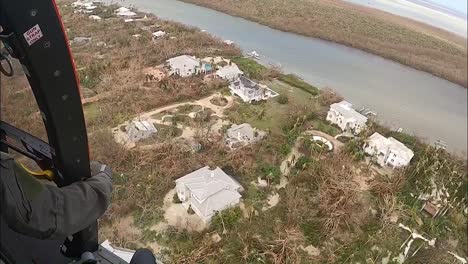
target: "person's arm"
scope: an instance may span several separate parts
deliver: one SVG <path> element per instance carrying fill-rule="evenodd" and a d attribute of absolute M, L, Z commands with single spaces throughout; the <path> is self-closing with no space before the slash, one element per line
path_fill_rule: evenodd
<path fill-rule="evenodd" d="M 109 169 L 104 166 L 97 170 L 93 168 L 94 176 L 84 181 L 61 188 L 52 185 L 44 184 L 30 175 L 23 169 L 8 155 L 2 153 L 0 181 L 0 206 L 1 214 L 12 229 L 23 234 L 42 239 L 62 238 L 75 233 L 87 227 L 102 215 L 109 205 L 112 188 L 111 173 Z"/>

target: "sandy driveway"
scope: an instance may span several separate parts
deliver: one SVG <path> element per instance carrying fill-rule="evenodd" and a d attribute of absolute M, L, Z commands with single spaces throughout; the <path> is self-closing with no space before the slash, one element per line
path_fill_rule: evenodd
<path fill-rule="evenodd" d="M 188 102 L 178 103 L 159 108 L 151 111 L 139 114 L 134 120 L 145 120 L 154 123 L 164 125 L 172 125 L 172 123 L 164 120 L 165 118 L 174 116 L 170 114 L 165 115 L 160 119 L 153 118 L 153 116 L 165 111 L 171 110 L 186 105 L 202 106 L 202 110 L 211 109 L 214 115 L 218 117 L 217 121 L 212 126 L 211 131 L 219 132 L 223 125 L 230 124 L 228 121 L 222 119 L 224 116 L 224 110 L 232 106 L 233 102 L 233 96 L 224 96 L 219 93 L 214 94 L 196 101 Z M 135 142 L 130 142 L 126 133 L 120 130 L 120 127 L 126 126 L 127 122 L 112 129 L 113 134 L 116 142 L 122 144 L 127 148 L 132 148 L 136 146 Z M 182 135 L 173 139 L 182 138 L 191 141 L 195 136 L 196 132 L 194 128 L 192 127 L 181 124 L 177 124 L 176 127 L 182 131 Z M 210 100 L 217 97 L 222 97 L 226 98 L 228 102 L 225 106 L 218 106 L 211 103 Z M 200 111 L 196 111 L 185 114 L 192 118 Z M 157 144 L 142 146 L 144 148 L 151 148 Z"/>
<path fill-rule="evenodd" d="M 195 214 L 191 214 L 187 213 L 187 209 L 181 204 L 177 204 L 173 202 L 173 198 L 175 193 L 175 189 L 171 189 L 166 195 L 165 194 L 163 207 L 164 213 L 164 217 L 165 221 L 157 224 L 151 227 L 151 229 L 157 232 L 161 232 L 167 229 L 168 225 L 174 227 L 180 230 L 184 229 L 190 231 L 200 231 L 204 230 L 208 225 L 202 221 L 200 217 Z"/>
<path fill-rule="evenodd" d="M 224 109 L 228 108 L 232 105 L 233 99 L 231 96 L 224 96 L 228 101 L 228 105 L 221 107 L 222 106 L 217 106 L 211 103 L 210 100 L 216 97 L 221 96 L 223 96 L 219 93 L 216 93 L 202 99 L 190 102 L 180 103 L 173 104 L 144 113 L 140 114 L 136 119 L 146 120 L 152 118 L 150 117 L 163 111 L 173 109 L 183 105 L 197 105 L 204 106 L 204 107 L 212 109 L 219 117 L 223 116 Z"/>

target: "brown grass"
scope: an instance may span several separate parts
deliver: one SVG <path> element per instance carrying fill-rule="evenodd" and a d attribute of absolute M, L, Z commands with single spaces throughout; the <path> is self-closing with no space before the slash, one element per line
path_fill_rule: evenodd
<path fill-rule="evenodd" d="M 358 203 L 359 194 L 357 184 L 352 181 L 353 175 L 352 166 L 346 165 L 351 163 L 349 158 L 345 156 L 335 157 L 326 160 L 327 168 L 321 173 L 316 173 L 315 177 L 317 177 L 319 182 L 319 191 L 318 195 L 319 201 L 319 214 L 324 215 L 324 227 L 326 231 L 331 234 L 338 230 L 340 226 L 346 225 L 346 226 L 350 224 L 351 216 L 355 210 L 355 207 Z"/>
<path fill-rule="evenodd" d="M 47 139 L 45 128 L 39 113 L 39 109 L 35 101 L 34 96 L 30 88 L 29 84 L 20 67 L 15 68 L 15 76 L 11 78 L 8 78 L 0 74 L 0 84 L 1 90 L 0 92 L 1 120 L 5 121 L 46 141 Z"/>
<path fill-rule="evenodd" d="M 79 36 L 91 37 L 91 42 L 82 46 L 71 45 L 82 87 L 90 89 L 102 95 L 99 101 L 86 105 L 85 110 L 91 158 L 108 164 L 114 170 L 114 184 L 113 203 L 101 221 L 103 238 L 115 238 L 117 245 L 128 246 L 140 238 L 138 234 L 130 234 L 128 240 L 123 239 L 128 235 L 124 231 L 112 232 L 122 224 L 119 218 L 134 216 L 137 225 L 145 225 L 160 220 L 161 216 L 160 208 L 163 197 L 174 184 L 174 179 L 205 165 L 208 152 L 194 157 L 187 151 L 172 143 L 164 144 L 150 151 L 136 150 L 128 151 L 115 142 L 110 132 L 110 128 L 127 120 L 139 113 L 178 101 L 192 99 L 206 95 L 220 88 L 215 85 L 205 84 L 200 76 L 189 78 L 169 78 L 150 87 L 144 87 L 145 78 L 142 69 L 164 63 L 167 58 L 183 54 L 201 56 L 237 56 L 241 54 L 237 48 L 223 44 L 221 40 L 215 38 L 196 29 L 151 17 L 150 21 L 140 21 L 124 24 L 123 19 L 113 17 L 97 22 L 90 19 L 85 14 L 74 14 L 70 5 L 71 1 L 59 1 L 64 24 L 70 39 Z M 1 78 L 1 119 L 44 139 L 46 135 L 34 98 L 27 81 L 20 67 L 16 65 L 17 75 L 12 78 Z M 151 32 L 141 28 L 150 25 L 159 25 L 158 30 L 163 30 L 176 39 L 164 38 L 155 43 L 151 41 Z M 104 7 L 99 7 L 97 14 L 102 15 Z M 136 33 L 143 35 L 138 39 L 131 36 Z M 98 46 L 98 42 L 105 42 L 106 46 Z"/>
<path fill-rule="evenodd" d="M 292 1 L 278 0 L 265 1 L 259 0 L 241 0 L 237 1 L 223 0 L 184 0 L 184 1 L 204 6 L 233 15 L 243 17 L 274 28 L 331 41 L 339 43 L 375 54 L 427 72 L 461 85 L 467 88 L 467 63 L 466 40 L 447 32 L 413 21 L 387 13 L 334 0 L 296 0 Z"/>
<path fill-rule="evenodd" d="M 126 247 L 135 248 L 155 241 L 149 228 L 162 219 L 162 199 L 169 189 L 173 188 L 175 179 L 205 165 L 219 166 L 239 180 L 245 188 L 259 176 L 259 166 L 264 163 L 278 167 L 284 157 L 280 148 L 288 143 L 287 133 L 282 129 L 270 133 L 267 140 L 235 151 L 227 151 L 221 138 L 204 138 L 202 152 L 194 153 L 175 142 L 166 142 L 150 150 L 135 149 L 127 150 L 115 142 L 110 131 L 111 127 L 127 120 L 142 111 L 183 100 L 187 100 L 203 96 L 217 89 L 203 83 L 200 77 L 182 79 L 168 78 L 164 82 L 144 86 L 145 77 L 140 73 L 143 68 L 161 63 L 170 56 L 185 53 L 199 55 L 238 55 L 239 51 L 208 35 L 187 27 L 153 18 L 152 22 L 137 22 L 130 26 L 114 18 L 97 23 L 80 14 L 73 14 L 71 9 L 65 7 L 62 11 L 69 34 L 90 36 L 94 39 L 87 46 L 73 47 L 83 85 L 105 96 L 100 100 L 86 106 L 90 150 L 92 159 L 108 164 L 114 171 L 114 188 L 112 205 L 100 220 L 101 239 L 110 239 L 114 244 Z M 359 166 L 343 153 L 332 154 L 310 154 L 313 161 L 305 170 L 290 175 L 290 184 L 280 192 L 280 202 L 276 207 L 236 223 L 235 232 L 224 233 L 221 242 L 214 243 L 208 235 L 180 233 L 175 236 L 165 233 L 162 242 L 166 239 L 167 257 L 175 263 L 233 263 L 231 258 L 236 258 L 238 263 L 251 263 L 261 258 L 267 263 L 308 263 L 299 248 L 312 243 L 321 248 L 324 260 L 341 250 L 333 241 L 341 240 L 351 245 L 365 220 L 369 204 L 365 204 L 354 181 Z M 24 77 L 18 75 L 14 78 L 2 79 L 1 110 L 2 118 L 24 129 L 44 137 L 45 132 L 31 92 Z M 394 208 L 394 193 L 400 191 L 401 183 L 396 179 L 379 179 L 371 186 L 372 191 L 380 200 L 377 205 L 381 207 L 384 216 Z M 145 39 L 145 31 L 139 32 L 139 27 L 149 23 L 160 24 L 163 30 L 177 36 L 178 42 L 166 39 L 154 44 Z M 292 128 L 296 119 L 310 112 L 309 108 L 290 106 L 280 113 L 288 117 L 279 121 L 278 128 Z M 330 103 L 340 99 L 338 95 L 324 91 L 320 96 L 324 109 Z M 245 193 L 242 197 L 261 203 L 262 195 L 258 193 Z M 135 33 L 143 33 L 141 40 L 135 40 L 130 36 Z M 105 41 L 108 47 L 97 47 L 97 41 Z M 306 237 L 304 225 L 308 225 L 310 231 Z M 242 107 L 238 106 L 230 111 L 242 111 Z M 300 130 L 306 127 L 298 125 L 295 129 Z M 327 250 L 336 250 L 327 255 Z"/>

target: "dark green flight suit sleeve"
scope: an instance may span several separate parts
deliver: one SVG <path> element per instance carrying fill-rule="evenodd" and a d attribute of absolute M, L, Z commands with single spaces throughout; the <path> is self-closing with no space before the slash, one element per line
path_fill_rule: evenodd
<path fill-rule="evenodd" d="M 10 227 L 17 232 L 30 236 L 42 239 L 62 238 L 75 233 L 87 227 L 104 214 L 109 205 L 112 188 L 111 170 L 98 170 L 94 176 L 84 181 L 75 183 L 65 187 L 59 188 L 54 185 L 44 184 L 30 175 L 16 163 L 10 155 L 0 152 L 1 156 L 0 193 L 0 213 Z"/>

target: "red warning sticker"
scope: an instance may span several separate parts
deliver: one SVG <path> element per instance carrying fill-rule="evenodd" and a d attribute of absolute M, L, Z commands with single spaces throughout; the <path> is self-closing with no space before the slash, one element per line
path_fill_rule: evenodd
<path fill-rule="evenodd" d="M 34 26 L 23 34 L 23 35 L 29 46 L 30 46 L 43 37 L 43 34 L 38 24 L 37 24 Z"/>

